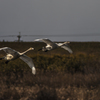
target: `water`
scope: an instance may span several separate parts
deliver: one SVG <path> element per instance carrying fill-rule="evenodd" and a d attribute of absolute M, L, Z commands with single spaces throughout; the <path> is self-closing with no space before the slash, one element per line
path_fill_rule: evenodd
<path fill-rule="evenodd" d="M 36 39 L 41 38 L 47 38 L 53 41 L 66 41 L 79 42 L 100 42 L 100 36 L 32 36 L 28 37 L 22 36 L 21 39 L 21 41 L 28 42 L 32 42 Z M 4 41 L 2 40 L 7 41 L 12 41 L 10 42 L 17 41 L 18 40 L 17 36 L 13 37 L 0 37 L 0 41 Z"/>

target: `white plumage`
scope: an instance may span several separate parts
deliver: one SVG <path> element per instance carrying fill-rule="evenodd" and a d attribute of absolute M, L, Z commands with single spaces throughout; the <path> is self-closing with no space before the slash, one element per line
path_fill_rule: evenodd
<path fill-rule="evenodd" d="M 47 52 L 49 50 L 55 49 L 59 47 L 63 48 L 64 49 L 69 51 L 69 53 L 73 53 L 73 52 L 68 45 L 69 42 L 59 43 L 55 43 L 50 40 L 46 38 L 44 39 L 37 39 L 33 41 L 41 41 L 47 44 L 46 46 L 39 50 L 41 50 Z"/>
<path fill-rule="evenodd" d="M 4 48 L 0 48 L 0 50 L 2 50 L 6 52 L 7 54 L 5 57 L 1 58 L 0 59 L 0 60 L 5 59 L 7 64 L 10 60 L 13 60 L 19 58 L 24 61 L 24 62 L 28 64 L 28 66 L 32 69 L 32 73 L 35 74 L 36 74 L 36 70 L 32 59 L 24 54 L 31 50 L 34 50 L 34 48 L 30 48 L 27 50 L 21 53 L 8 47 L 2 47 Z"/>

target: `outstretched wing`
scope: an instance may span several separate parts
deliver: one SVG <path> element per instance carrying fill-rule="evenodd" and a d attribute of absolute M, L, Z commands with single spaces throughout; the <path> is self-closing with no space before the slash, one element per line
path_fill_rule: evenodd
<path fill-rule="evenodd" d="M 57 45 L 55 43 L 50 40 L 46 38 L 44 39 L 37 39 L 33 41 L 41 41 L 47 44 L 48 45 Z"/>
<path fill-rule="evenodd" d="M 11 54 L 13 55 L 18 52 L 8 47 L 2 47 L 4 48 L 0 48 L 0 50 L 2 50 L 6 52 L 7 54 Z"/>
<path fill-rule="evenodd" d="M 66 44 L 64 45 L 62 45 L 61 48 L 62 48 L 69 51 L 69 53 L 73 53 L 73 52 L 70 47 Z"/>
<path fill-rule="evenodd" d="M 24 62 L 28 64 L 28 66 L 32 69 L 32 73 L 35 74 L 36 74 L 36 70 L 32 59 L 29 57 L 25 55 L 21 55 L 23 56 L 20 56 L 20 59 L 24 61 Z"/>

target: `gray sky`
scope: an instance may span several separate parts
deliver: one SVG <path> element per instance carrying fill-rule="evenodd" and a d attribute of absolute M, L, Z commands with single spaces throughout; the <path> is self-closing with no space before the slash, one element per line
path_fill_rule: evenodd
<path fill-rule="evenodd" d="M 46 38 L 50 38 L 51 40 L 60 41 L 100 41 L 100 0 L 0 0 L 0 36 L 7 35 L 18 35 L 20 31 L 22 35 L 66 35 L 71 35 L 73 36 L 53 37 L 43 37 Z M 38 36 L 36 37 L 27 37 L 21 36 L 23 37 L 21 39 L 25 41 L 32 41 L 37 38 L 42 38 Z M 13 40 L 17 40 L 17 37 L 0 37 L 0 41 L 2 41 L 4 39 L 9 41 L 10 40 L 15 41 Z M 89 34 L 89 36 L 86 35 Z"/>

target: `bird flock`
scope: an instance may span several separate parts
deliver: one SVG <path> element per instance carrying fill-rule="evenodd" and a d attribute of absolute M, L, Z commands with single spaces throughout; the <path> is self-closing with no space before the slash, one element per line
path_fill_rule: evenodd
<path fill-rule="evenodd" d="M 34 64 L 32 58 L 29 57 L 25 55 L 25 54 L 31 50 L 33 50 L 35 49 L 31 47 L 25 51 L 21 53 L 15 50 L 10 48 L 11 47 L 2 47 L 4 48 L 0 48 L 0 52 L 2 49 L 6 54 L 7 55 L 1 58 L 0 59 L 1 61 L 2 59 L 6 60 L 5 63 L 7 64 L 10 62 L 8 61 L 14 60 L 18 58 L 19 58 L 25 62 L 32 70 L 32 72 L 35 76 L 36 72 L 36 69 Z M 37 39 L 33 41 L 37 42 L 35 41 L 41 41 L 47 44 L 45 45 L 47 46 L 40 48 L 42 49 L 37 50 L 40 51 L 41 50 L 45 52 L 55 49 L 59 47 L 60 47 L 66 50 L 70 53 L 74 53 L 73 52 L 69 46 L 68 47 L 69 42 L 59 43 L 52 42 L 50 39 L 45 38 L 43 39 Z"/>

